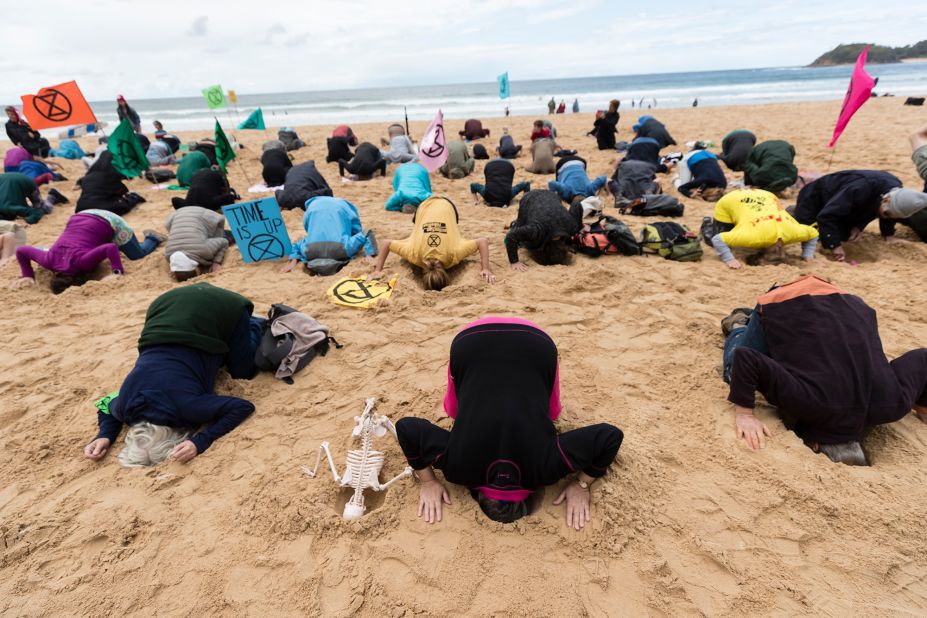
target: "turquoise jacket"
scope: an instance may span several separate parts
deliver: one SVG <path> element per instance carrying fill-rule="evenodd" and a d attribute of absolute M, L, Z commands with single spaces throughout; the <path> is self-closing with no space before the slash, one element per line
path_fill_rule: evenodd
<path fill-rule="evenodd" d="M 432 195 L 429 172 L 420 163 L 410 162 L 399 166 L 394 173 L 393 180 L 394 193 L 386 203 L 385 209 L 391 211 L 401 211 L 404 205 L 409 204 L 416 206 Z"/>

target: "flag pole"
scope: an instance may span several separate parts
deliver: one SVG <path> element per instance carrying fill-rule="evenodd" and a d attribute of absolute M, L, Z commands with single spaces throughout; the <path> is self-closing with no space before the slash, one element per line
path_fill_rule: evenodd
<path fill-rule="evenodd" d="M 409 139 L 412 140 L 411 134 L 410 133 L 408 116 L 407 112 L 407 108 L 408 107 L 404 106 L 405 124 L 406 134 Z"/>
<path fill-rule="evenodd" d="M 245 168 L 236 153 L 233 161 L 237 161 L 242 173 L 246 180 L 249 190 L 252 184 Z M 221 126 L 216 116 L 214 116 L 215 122 Z M 236 145 L 238 142 L 236 138 Z M 226 177 L 227 175 L 227 168 L 226 170 Z"/>
<path fill-rule="evenodd" d="M 827 173 L 829 173 L 833 162 L 837 147 L 836 143 L 833 148 L 831 150 L 831 154 L 828 165 L 826 174 Z"/>

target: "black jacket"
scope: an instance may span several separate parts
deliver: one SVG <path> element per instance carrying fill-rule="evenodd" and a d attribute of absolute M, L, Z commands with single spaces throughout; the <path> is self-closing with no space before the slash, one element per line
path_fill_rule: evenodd
<path fill-rule="evenodd" d="M 671 145 L 676 145 L 677 143 L 672 137 L 664 125 L 656 119 L 651 118 L 645 122 L 639 129 L 637 133 L 637 137 L 650 137 L 658 141 L 661 149 Z"/>
<path fill-rule="evenodd" d="M 346 168 L 350 173 L 362 177 L 368 177 L 373 176 L 382 157 L 380 150 L 374 145 L 368 142 L 364 142 L 359 145 L 356 150 L 354 156 L 347 165 Z"/>
<path fill-rule="evenodd" d="M 350 161 L 353 156 L 350 147 L 350 138 L 343 136 L 335 136 L 327 139 L 328 154 L 325 161 L 329 163 L 341 160 Z"/>
<path fill-rule="evenodd" d="M 76 182 L 81 189 L 81 193 L 76 204 L 75 212 L 91 209 L 107 210 L 120 215 L 127 214 L 134 206 L 123 198 L 129 189 L 123 184 L 123 177 L 112 165 L 112 154 L 108 150 L 101 153 L 97 159 L 84 176 Z"/>
<path fill-rule="evenodd" d="M 617 112 L 606 112 L 602 118 L 597 118 L 594 123 L 594 129 L 590 132 L 596 137 L 598 150 L 613 150 L 616 145 L 616 141 L 617 125 L 621 115 Z"/>
<path fill-rule="evenodd" d="M 502 207 L 508 206 L 512 198 L 512 190 L 515 171 L 514 165 L 505 159 L 495 159 L 486 164 L 484 171 L 486 182 L 483 198 L 489 206 Z"/>
<path fill-rule="evenodd" d="M 504 242 L 510 264 L 519 262 L 518 247 L 537 249 L 555 237 L 567 240 L 579 232 L 582 227 L 582 206 L 578 203 L 572 205 L 569 210 L 564 208 L 557 193 L 549 190 L 533 190 L 525 194 L 520 203 L 517 218 L 506 235 Z"/>
<path fill-rule="evenodd" d="M 272 149 L 264 152 L 261 157 L 261 162 L 263 166 L 262 175 L 265 182 L 269 187 L 283 185 L 288 171 L 292 166 L 292 162 L 286 153 L 277 149 Z"/>
<path fill-rule="evenodd" d="M 318 196 L 333 196 L 332 190 L 315 165 L 314 161 L 310 160 L 292 167 L 286 174 L 284 190 L 276 192 L 276 197 L 280 207 L 284 209 L 303 208 L 308 199 Z"/>
<path fill-rule="evenodd" d="M 902 182 L 895 176 L 884 171 L 861 170 L 850 170 L 825 175 L 808 184 L 800 191 L 794 213 L 797 221 L 804 224 L 818 223 L 822 245 L 826 248 L 833 249 L 848 239 L 853 228 L 864 229 L 869 223 L 878 218 L 882 197 L 892 189 L 902 187 Z M 879 224 L 882 236 L 893 236 L 895 231 L 895 220 L 880 218 Z"/>
<path fill-rule="evenodd" d="M 172 203 L 175 209 L 187 206 L 197 206 L 219 212 L 222 206 L 233 204 L 237 198 L 231 190 L 227 180 L 219 171 L 210 168 L 199 170 L 193 175 L 186 198 L 172 198 Z"/>
<path fill-rule="evenodd" d="M 722 153 L 719 158 L 723 161 L 728 168 L 733 171 L 743 171 L 743 167 L 747 160 L 756 142 L 756 137 L 752 132 L 745 130 L 738 130 L 730 133 L 722 140 Z"/>

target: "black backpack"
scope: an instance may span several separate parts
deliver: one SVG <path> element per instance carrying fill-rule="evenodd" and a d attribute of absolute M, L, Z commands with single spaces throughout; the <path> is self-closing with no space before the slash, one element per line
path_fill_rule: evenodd
<path fill-rule="evenodd" d="M 596 257 L 607 254 L 639 255 L 641 250 L 633 234 L 628 226 L 616 218 L 606 215 L 589 225 L 589 229 L 583 229 L 571 239 L 577 251 L 583 254 Z"/>
<path fill-rule="evenodd" d="M 282 304 L 273 304 L 268 313 L 268 320 L 264 323 L 262 338 L 255 352 L 254 363 L 259 370 L 276 372 L 283 360 L 290 354 L 295 342 L 295 338 L 290 332 L 276 337 L 272 332 L 271 327 L 274 321 L 282 316 L 298 312 L 297 310 Z M 343 347 L 333 337 L 329 336 L 308 350 L 299 360 L 295 371 L 299 371 L 318 355 L 326 355 L 332 342 L 338 350 Z M 282 380 L 289 384 L 293 384 L 293 377 L 287 377 Z"/>
<path fill-rule="evenodd" d="M 621 214 L 629 214 L 639 216 L 667 216 L 674 217 L 684 215 L 684 205 L 677 199 L 669 195 L 663 194 L 648 194 L 634 201 L 627 205 L 620 206 L 619 210 Z"/>

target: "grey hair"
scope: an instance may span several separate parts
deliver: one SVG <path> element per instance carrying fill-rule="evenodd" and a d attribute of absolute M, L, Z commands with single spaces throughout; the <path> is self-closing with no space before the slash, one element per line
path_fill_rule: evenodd
<path fill-rule="evenodd" d="M 153 424 L 148 422 L 141 422 L 130 427 L 125 438 L 125 445 L 119 455 L 119 462 L 126 467 L 143 467 L 152 466 L 162 463 L 170 454 L 174 446 L 186 440 L 192 433 L 188 430 Z"/>

